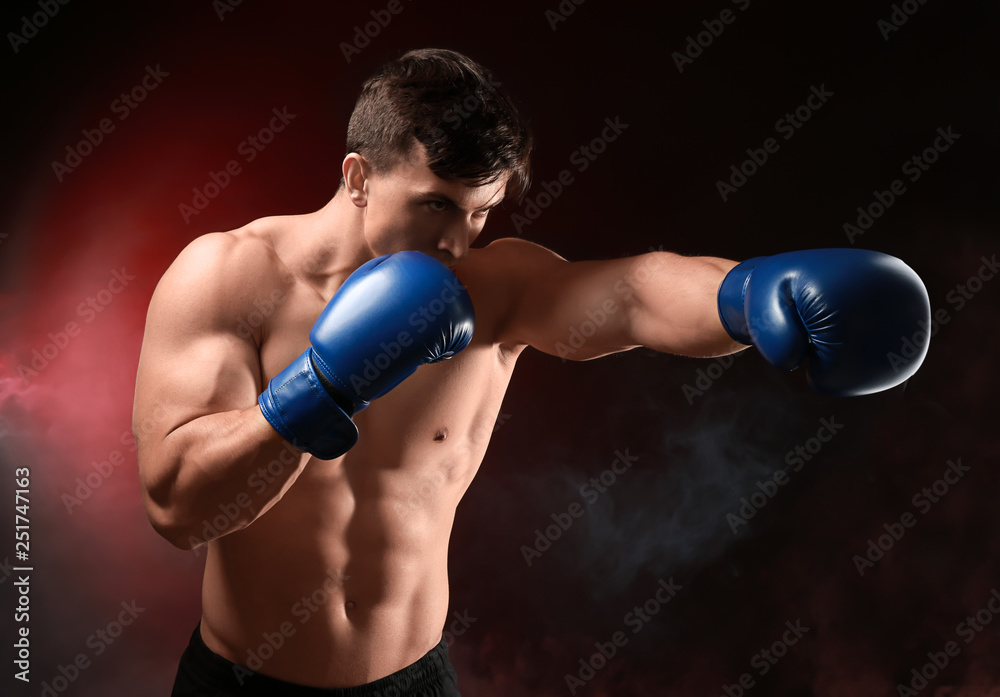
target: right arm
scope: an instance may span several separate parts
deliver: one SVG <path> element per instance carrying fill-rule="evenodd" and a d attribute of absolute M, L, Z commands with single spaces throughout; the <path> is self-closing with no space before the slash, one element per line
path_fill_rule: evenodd
<path fill-rule="evenodd" d="M 132 425 L 139 445 L 139 472 L 146 509 L 155 531 L 179 548 L 190 549 L 205 541 L 200 538 L 206 522 L 218 516 L 221 505 L 240 512 L 223 533 L 245 528 L 278 501 L 302 471 L 309 457 L 284 440 L 265 420 L 256 401 L 262 385 L 258 337 L 241 338 L 236 331 L 240 317 L 250 311 L 261 284 L 273 281 L 276 274 L 262 241 L 239 240 L 225 233 L 212 233 L 192 242 L 164 274 L 151 299 L 138 369 Z M 268 477 L 254 476 L 258 469 L 275 461 L 282 466 L 268 468 Z"/>

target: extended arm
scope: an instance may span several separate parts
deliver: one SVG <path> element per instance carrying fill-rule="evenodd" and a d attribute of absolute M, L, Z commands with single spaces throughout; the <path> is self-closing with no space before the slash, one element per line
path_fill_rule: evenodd
<path fill-rule="evenodd" d="M 868 394 L 895 387 L 913 375 L 922 363 L 929 344 L 930 307 L 926 290 L 919 276 L 899 259 L 874 251 L 855 249 L 805 250 L 752 259 L 739 263 L 711 257 L 683 257 L 661 251 L 612 261 L 571 263 L 536 245 L 512 239 L 503 243 L 499 258 L 514 269 L 511 294 L 514 300 L 504 334 L 511 343 L 530 345 L 563 358 L 582 360 L 639 346 L 687 356 L 718 356 L 752 345 L 774 366 L 788 371 L 805 364 L 810 384 L 821 392 L 841 396 Z"/>
<path fill-rule="evenodd" d="M 731 338 L 720 321 L 716 299 L 720 283 L 736 262 L 713 257 L 685 257 L 667 252 L 655 252 L 608 261 L 569 262 L 547 249 L 519 240 L 500 240 L 492 245 L 501 256 L 505 267 L 512 269 L 512 311 L 503 328 L 501 342 L 530 345 L 549 354 L 573 360 L 585 360 L 641 346 L 679 355 L 705 357 L 725 355 L 747 347 Z"/>

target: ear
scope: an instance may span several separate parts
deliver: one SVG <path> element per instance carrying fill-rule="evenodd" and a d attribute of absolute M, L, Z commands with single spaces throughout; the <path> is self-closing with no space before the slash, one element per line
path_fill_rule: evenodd
<path fill-rule="evenodd" d="M 369 168 L 367 161 L 357 153 L 349 153 L 345 158 L 342 165 L 342 172 L 347 192 L 350 199 L 357 207 L 361 208 L 367 206 L 367 179 L 366 172 Z"/>

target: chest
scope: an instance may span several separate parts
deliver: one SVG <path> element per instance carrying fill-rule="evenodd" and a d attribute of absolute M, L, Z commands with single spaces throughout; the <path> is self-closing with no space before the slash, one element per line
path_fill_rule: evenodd
<path fill-rule="evenodd" d="M 354 417 L 362 436 L 353 459 L 365 454 L 399 460 L 406 453 L 433 455 L 455 451 L 480 457 L 488 441 L 513 368 L 513 359 L 506 359 L 492 340 L 495 313 L 491 303 L 481 296 L 476 304 L 476 326 L 472 341 L 466 349 L 448 360 L 419 367 L 415 373 Z M 268 295 L 269 305 L 262 304 L 261 314 L 269 310 L 258 331 L 262 386 L 309 347 L 309 331 L 327 303 L 315 290 L 303 284 L 296 284 Z"/>

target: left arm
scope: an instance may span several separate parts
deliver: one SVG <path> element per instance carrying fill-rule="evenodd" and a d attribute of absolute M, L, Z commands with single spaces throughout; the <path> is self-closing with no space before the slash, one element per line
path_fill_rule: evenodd
<path fill-rule="evenodd" d="M 717 295 L 720 283 L 736 262 L 713 257 L 685 257 L 664 251 L 606 261 L 569 262 L 553 252 L 524 240 L 502 239 L 490 245 L 494 263 L 507 273 L 511 306 L 498 331 L 498 343 L 530 345 L 546 353 L 573 360 L 585 360 L 641 346 L 673 354 L 701 357 L 725 355 L 747 348 L 729 337 L 718 316 Z"/>
<path fill-rule="evenodd" d="M 789 371 L 805 364 L 810 385 L 822 393 L 839 396 L 865 395 L 898 386 L 916 372 L 927 353 L 930 336 L 930 306 L 926 288 L 917 273 L 898 258 L 874 251 L 855 249 L 811 249 L 749 259 L 740 263 L 709 257 L 683 257 L 661 251 L 612 261 L 570 263 L 542 247 L 518 240 L 498 240 L 496 261 L 512 278 L 506 287 L 512 304 L 497 336 L 515 346 L 530 345 L 563 358 L 584 360 L 640 346 L 682 355 L 704 357 L 725 355 L 752 344 L 773 366 Z"/>

